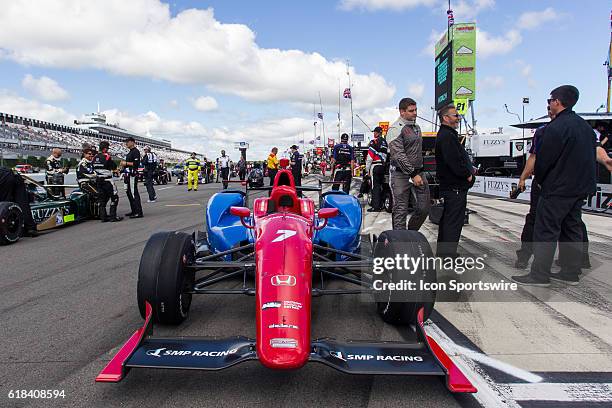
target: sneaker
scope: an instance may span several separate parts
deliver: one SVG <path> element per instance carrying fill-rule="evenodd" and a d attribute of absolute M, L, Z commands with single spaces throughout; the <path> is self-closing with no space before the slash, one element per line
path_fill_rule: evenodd
<path fill-rule="evenodd" d="M 564 283 L 568 285 L 574 286 L 579 284 L 579 278 L 571 278 L 564 276 L 563 276 L 559 273 L 551 273 L 550 278 L 552 280 L 553 280 Z"/>
<path fill-rule="evenodd" d="M 381 209 L 370 208 L 366 210 L 368 211 L 366 212 L 380 212 L 383 210 Z"/>
<path fill-rule="evenodd" d="M 135 214 L 132 212 L 128 212 L 130 213 L 126 213 L 125 216 L 127 217 L 131 217 Z"/>
<path fill-rule="evenodd" d="M 360 193 L 356 196 L 359 198 L 363 198 L 363 194 L 361 193 Z"/>
<path fill-rule="evenodd" d="M 139 218 L 143 218 L 143 214 L 135 214 L 128 217 L 132 219 Z"/>
<path fill-rule="evenodd" d="M 550 282 L 543 281 L 534 279 L 531 274 L 526 274 L 528 275 L 524 275 L 518 276 L 520 275 L 513 276 L 512 275 L 511 280 L 522 285 L 531 286 L 548 287 L 550 286 Z"/>
<path fill-rule="evenodd" d="M 187 191 L 192 191 L 192 189 L 188 189 Z"/>
<path fill-rule="evenodd" d="M 123 220 L 123 217 L 114 217 L 116 218 L 112 218 L 108 221 L 113 222 L 119 222 Z"/>
<path fill-rule="evenodd" d="M 518 259 L 515 261 L 514 268 L 519 269 L 526 269 L 528 265 L 529 261 L 527 260 L 522 259 Z"/>
<path fill-rule="evenodd" d="M 156 201 L 156 199 L 150 200 L 151 199 L 147 200 L 147 203 L 155 203 Z"/>

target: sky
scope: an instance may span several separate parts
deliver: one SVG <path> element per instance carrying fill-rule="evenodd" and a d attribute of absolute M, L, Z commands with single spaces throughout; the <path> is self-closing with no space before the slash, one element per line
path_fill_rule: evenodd
<path fill-rule="evenodd" d="M 94 1 L 65 0 L 25 1 L 15 0 L 4 4 L 0 18 L 0 111 L 66 125 L 99 108 L 111 122 L 143 135 L 171 141 L 174 148 L 197 151 L 214 158 L 222 148 L 233 152 L 233 142 L 249 141 L 249 158 L 262 159 L 274 145 L 283 150 L 295 143 L 314 139 L 313 110 L 324 113 L 325 137 L 338 139 L 338 131 L 351 133 L 350 100 L 340 98 L 340 127 L 338 127 L 338 93 L 348 87 L 347 60 L 352 84 L 353 110 L 367 125 L 354 115 L 353 132 L 367 134 L 380 121 L 393 121 L 398 118 L 397 102 L 405 96 L 417 100 L 422 130 L 430 131 L 434 93 L 434 45 L 446 28 L 447 0 L 345 0 L 296 2 L 260 1 L 202 1 L 116 0 Z M 485 133 L 503 126 L 505 134 L 518 131 L 508 125 L 519 122 L 517 116 L 507 113 L 503 105 L 522 116 L 522 97 L 529 97 L 531 103 L 525 106 L 525 119 L 543 116 L 549 91 L 562 84 L 574 84 L 582 92 L 575 111 L 592 112 L 605 102 L 607 86 L 605 66 L 610 36 L 610 1 L 451 0 L 455 21 L 477 23 L 477 97 L 474 108 L 478 131 Z M 322 120 L 317 120 L 316 133 L 322 133 Z"/>

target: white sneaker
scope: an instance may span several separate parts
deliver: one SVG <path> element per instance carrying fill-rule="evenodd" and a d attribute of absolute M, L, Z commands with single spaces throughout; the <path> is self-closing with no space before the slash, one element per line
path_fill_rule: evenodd
<path fill-rule="evenodd" d="M 147 203 L 155 203 L 156 201 L 156 199 L 152 200 L 147 200 Z"/>

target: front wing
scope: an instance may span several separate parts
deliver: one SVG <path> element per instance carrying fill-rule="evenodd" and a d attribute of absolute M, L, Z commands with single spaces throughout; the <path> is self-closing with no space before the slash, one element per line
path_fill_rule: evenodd
<path fill-rule="evenodd" d="M 444 376 L 449 391 L 459 393 L 475 393 L 476 389 L 435 341 L 425 333 L 423 323 L 423 309 L 418 313 L 417 337 L 420 340 L 414 343 L 390 342 L 368 342 L 354 341 L 342 342 L 326 338 L 313 341 L 309 361 L 321 363 L 349 374 L 360 374 Z M 157 338 L 152 336 L 152 307 L 147 302 L 145 325 L 136 331 L 96 378 L 97 382 L 120 382 L 131 368 L 155 368 L 178 369 L 221 370 L 249 360 L 257 360 L 255 340 L 240 336 L 218 339 L 197 337 Z"/>

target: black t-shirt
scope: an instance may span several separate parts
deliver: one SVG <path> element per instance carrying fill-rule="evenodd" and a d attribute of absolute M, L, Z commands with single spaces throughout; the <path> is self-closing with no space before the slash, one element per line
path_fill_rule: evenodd
<path fill-rule="evenodd" d="M 333 153 L 333 158 L 335 159 L 337 164 L 342 166 L 346 166 L 350 164 L 350 162 L 354 160 L 354 151 L 353 147 L 345 143 L 341 143 L 334 146 Z"/>
<path fill-rule="evenodd" d="M 300 151 L 296 151 L 291 154 L 291 169 L 293 173 L 299 173 L 301 172 L 302 164 L 302 155 L 298 152 Z"/>
<path fill-rule="evenodd" d="M 125 160 L 127 162 L 133 162 L 133 166 L 128 166 L 129 169 L 132 174 L 135 174 L 140 165 L 140 154 L 139 150 L 135 147 L 133 147 L 129 152 L 126 157 Z"/>

